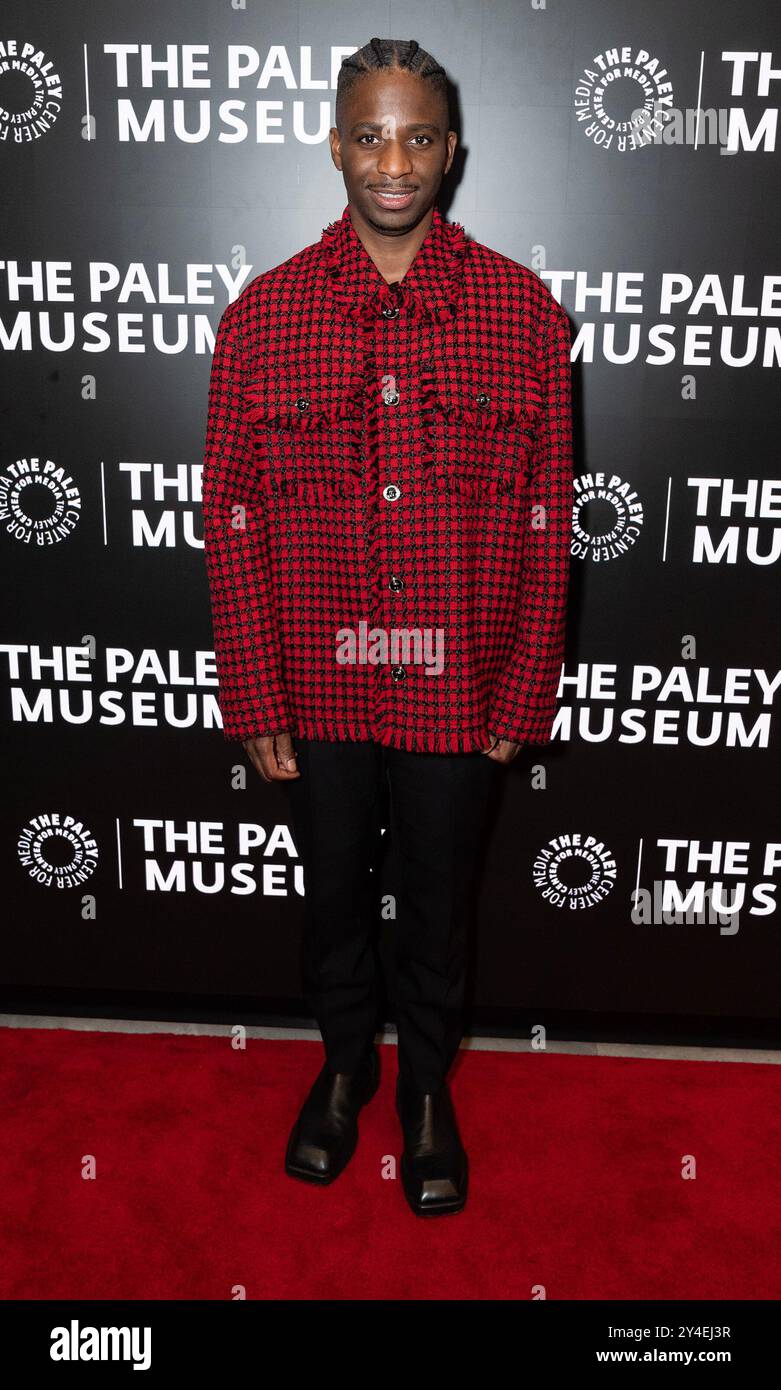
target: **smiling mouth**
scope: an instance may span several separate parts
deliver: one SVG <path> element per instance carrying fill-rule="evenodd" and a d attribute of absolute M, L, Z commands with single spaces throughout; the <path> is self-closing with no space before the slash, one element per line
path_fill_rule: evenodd
<path fill-rule="evenodd" d="M 417 190 L 413 188 L 398 189 L 384 188 L 369 188 L 370 192 L 375 201 L 381 206 L 389 209 L 406 208 L 412 200 Z"/>

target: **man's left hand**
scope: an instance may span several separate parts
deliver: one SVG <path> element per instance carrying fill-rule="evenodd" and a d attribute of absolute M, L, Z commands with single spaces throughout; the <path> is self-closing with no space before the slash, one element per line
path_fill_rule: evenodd
<path fill-rule="evenodd" d="M 499 738 L 494 739 L 489 749 L 483 750 L 485 755 L 500 763 L 507 764 L 511 762 L 516 756 L 521 748 L 521 744 Z"/>

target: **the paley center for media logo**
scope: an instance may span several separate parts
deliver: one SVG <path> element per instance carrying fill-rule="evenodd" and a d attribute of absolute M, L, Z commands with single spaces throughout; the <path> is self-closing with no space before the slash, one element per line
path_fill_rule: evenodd
<path fill-rule="evenodd" d="M 15 38 L 0 38 L 0 141 L 12 144 L 27 144 L 47 134 L 60 114 L 63 94 L 61 79 L 55 64 L 46 52 L 35 43 Z"/>

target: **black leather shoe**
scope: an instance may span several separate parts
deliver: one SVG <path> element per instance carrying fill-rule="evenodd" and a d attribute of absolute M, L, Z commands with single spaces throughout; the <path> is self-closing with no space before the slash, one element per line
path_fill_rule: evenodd
<path fill-rule="evenodd" d="M 399 1076 L 397 1080 L 396 1105 L 404 1136 L 404 1146 L 400 1166 L 403 1190 L 408 1203 L 415 1214 L 423 1216 L 453 1213 L 462 1210 L 466 1202 L 468 1182 L 468 1161 L 460 1137 L 450 1094 L 446 1082 L 437 1091 L 422 1093 L 405 1088 Z"/>
<path fill-rule="evenodd" d="M 329 1184 L 343 1171 L 354 1152 L 358 1137 L 357 1117 L 360 1110 L 375 1094 L 380 1080 L 379 1055 L 373 1044 L 364 1061 L 353 1073 L 331 1072 L 325 1063 L 313 1084 L 290 1134 L 285 1159 L 285 1170 L 290 1176 L 321 1185 Z"/>

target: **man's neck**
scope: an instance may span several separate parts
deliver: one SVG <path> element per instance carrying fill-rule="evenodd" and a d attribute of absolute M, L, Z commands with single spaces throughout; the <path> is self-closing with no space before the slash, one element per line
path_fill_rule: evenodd
<path fill-rule="evenodd" d="M 428 211 L 417 225 L 407 233 L 398 236 L 384 235 L 369 224 L 351 204 L 350 218 L 355 231 L 378 270 L 388 284 L 402 280 L 414 259 L 431 226 L 433 218 L 433 207 Z"/>

